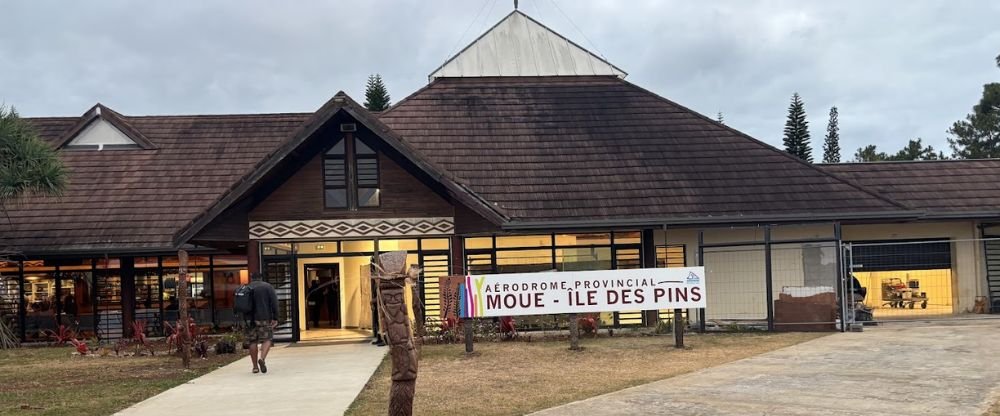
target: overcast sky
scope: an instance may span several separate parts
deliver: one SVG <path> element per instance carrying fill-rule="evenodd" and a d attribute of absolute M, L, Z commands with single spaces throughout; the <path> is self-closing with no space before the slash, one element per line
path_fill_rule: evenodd
<path fill-rule="evenodd" d="M 858 146 L 873 143 L 893 152 L 912 138 L 922 137 L 936 148 L 946 149 L 946 130 L 978 101 L 984 83 L 1000 80 L 994 59 L 1000 52 L 1000 1 L 711 1 L 645 1 L 521 0 L 521 10 L 585 47 L 590 48 L 629 73 L 628 80 L 714 118 L 720 110 L 729 125 L 779 147 L 790 94 L 798 91 L 806 102 L 816 159 L 822 159 L 821 145 L 830 106 L 839 106 L 844 159 L 849 159 Z M 5 0 L 0 19 L 0 99 L 26 116 L 79 115 L 99 101 L 127 115 L 313 111 L 340 89 L 362 102 L 366 75 L 381 72 L 395 102 L 426 84 L 428 73 L 512 10 L 512 0 L 392 1 L 67 1 Z"/>

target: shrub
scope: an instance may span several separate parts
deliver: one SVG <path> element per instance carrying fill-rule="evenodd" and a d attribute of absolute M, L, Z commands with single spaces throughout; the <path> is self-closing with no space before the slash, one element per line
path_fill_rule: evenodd
<path fill-rule="evenodd" d="M 599 319 L 599 317 L 593 314 L 588 314 L 578 318 L 578 326 L 580 333 L 595 336 L 597 335 Z"/>
<path fill-rule="evenodd" d="M 90 351 L 86 341 L 80 341 L 75 338 L 71 338 L 69 341 L 75 348 L 77 352 L 81 355 L 87 355 Z"/>
<path fill-rule="evenodd" d="M 43 333 L 49 337 L 53 341 L 53 345 L 58 347 L 64 346 L 72 339 L 77 337 L 77 333 L 65 325 L 59 325 L 57 331 L 48 330 L 44 330 Z"/>

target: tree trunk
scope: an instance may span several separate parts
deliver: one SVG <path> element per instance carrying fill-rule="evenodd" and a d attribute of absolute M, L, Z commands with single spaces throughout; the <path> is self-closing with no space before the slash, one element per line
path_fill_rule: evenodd
<path fill-rule="evenodd" d="M 577 314 L 571 313 L 569 316 L 569 322 L 570 344 L 570 350 L 577 351 L 581 350 L 579 343 L 579 322 Z"/>
<path fill-rule="evenodd" d="M 188 294 L 188 253 L 184 250 L 179 250 L 178 255 L 179 264 L 177 289 L 177 298 L 179 305 L 178 311 L 179 315 L 177 326 L 178 336 L 178 341 L 181 346 L 182 361 L 184 368 L 190 368 L 191 350 L 191 335 L 189 325 Z"/>

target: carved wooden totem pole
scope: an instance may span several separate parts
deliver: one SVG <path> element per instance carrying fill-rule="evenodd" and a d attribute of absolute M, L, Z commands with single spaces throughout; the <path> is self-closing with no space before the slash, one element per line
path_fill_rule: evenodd
<path fill-rule="evenodd" d="M 411 416 L 418 367 L 415 347 L 406 306 L 404 293 L 406 280 L 409 276 L 406 269 L 406 251 L 396 251 L 380 255 L 377 275 L 379 291 L 378 296 L 380 309 L 384 315 L 385 332 L 388 338 L 392 368 L 390 398 L 388 415 L 393 416 Z"/>

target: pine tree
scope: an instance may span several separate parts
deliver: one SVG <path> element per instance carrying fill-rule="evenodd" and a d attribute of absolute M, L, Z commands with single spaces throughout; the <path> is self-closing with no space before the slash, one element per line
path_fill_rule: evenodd
<path fill-rule="evenodd" d="M 979 103 L 973 107 L 973 112 L 967 115 L 965 119 L 956 121 L 948 131 L 951 136 L 947 139 L 955 158 L 962 159 L 995 158 L 1000 157 L 1000 83 L 991 83 L 984 85 L 982 98 Z"/>
<path fill-rule="evenodd" d="M 828 127 L 827 125 L 827 133 L 824 140 L 824 149 L 823 163 L 840 163 L 841 160 L 839 140 L 838 110 L 836 106 L 830 108 Z"/>
<path fill-rule="evenodd" d="M 374 74 L 369 76 L 367 83 L 365 95 L 366 99 L 364 105 L 369 111 L 385 111 L 390 105 L 390 96 L 379 74 Z"/>
<path fill-rule="evenodd" d="M 886 153 L 878 151 L 875 145 L 869 145 L 863 148 L 858 148 L 854 156 L 854 162 L 872 162 L 888 160 L 889 157 Z"/>
<path fill-rule="evenodd" d="M 803 102 L 797 92 L 793 94 L 786 123 L 784 130 L 784 145 L 787 152 L 807 162 L 812 162 L 812 151 L 810 143 L 810 136 Z"/>
<path fill-rule="evenodd" d="M 921 137 L 916 139 L 911 139 L 906 146 L 895 154 L 896 155 L 889 156 L 887 160 L 934 160 L 945 159 L 943 152 L 935 152 L 935 149 L 931 146 L 923 146 Z"/>

